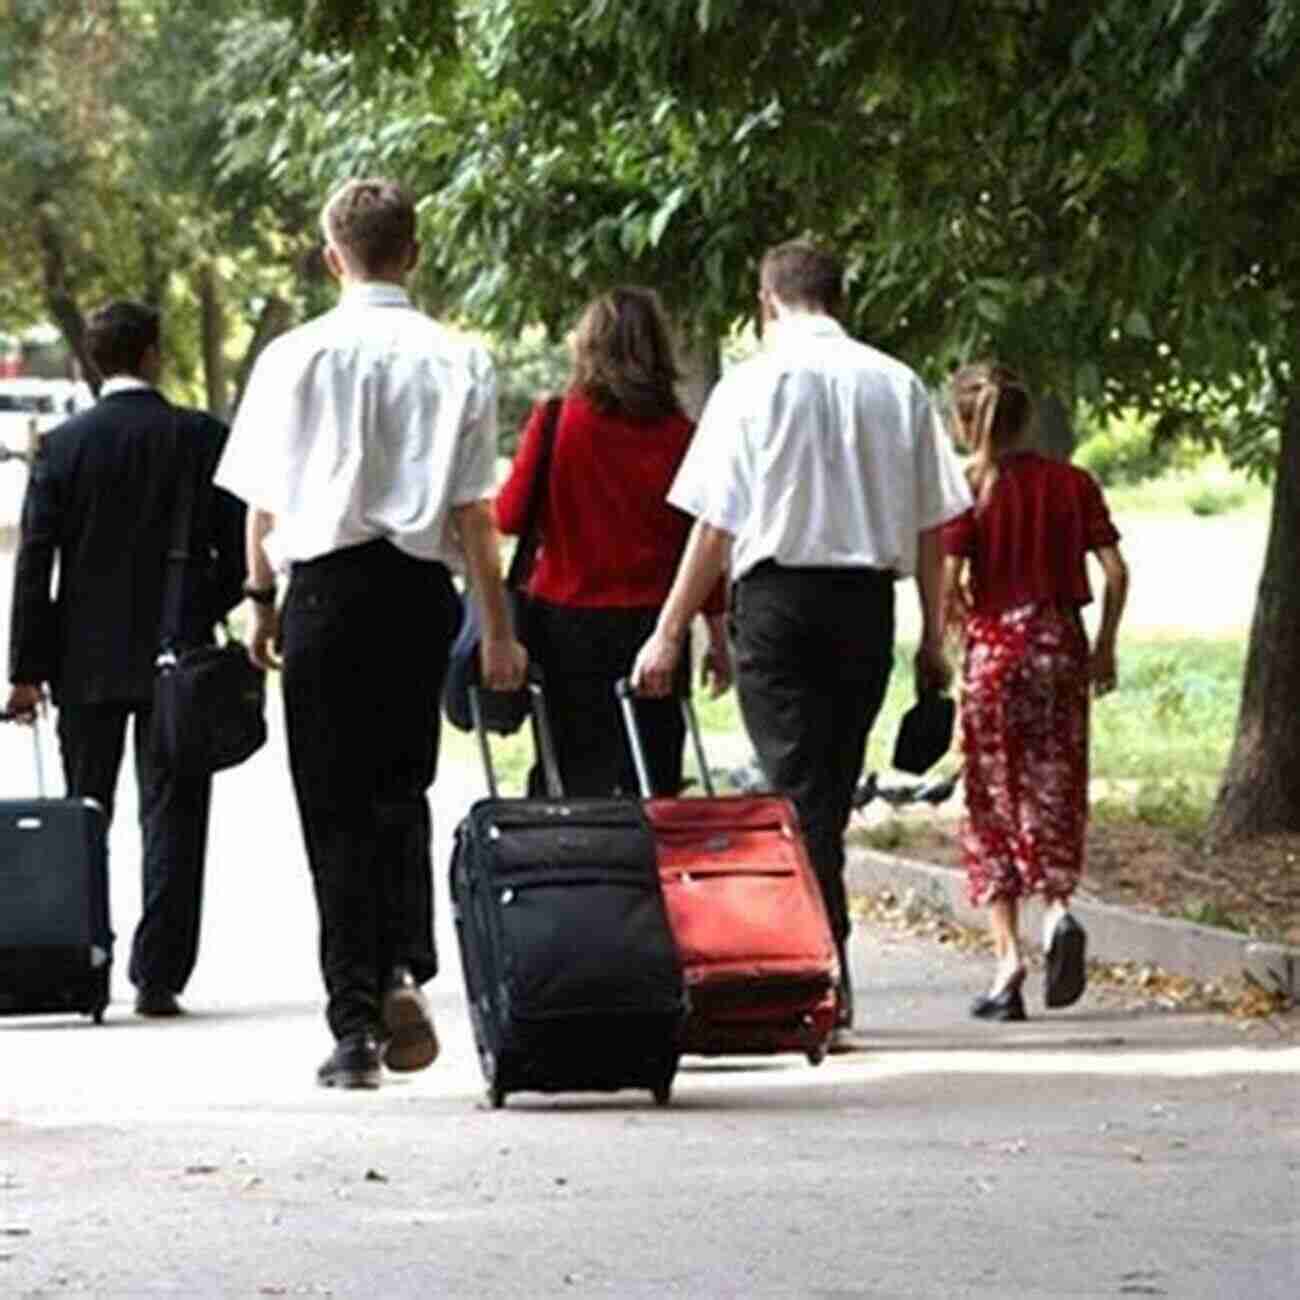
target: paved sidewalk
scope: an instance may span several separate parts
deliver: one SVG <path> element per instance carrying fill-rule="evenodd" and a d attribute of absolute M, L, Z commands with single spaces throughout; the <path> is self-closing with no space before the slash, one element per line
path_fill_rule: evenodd
<path fill-rule="evenodd" d="M 857 930 L 852 951 L 869 1051 L 811 1068 L 802 1059 L 685 1061 L 666 1110 L 642 1094 L 512 1097 L 503 1112 L 485 1108 L 445 906 L 449 831 L 483 783 L 470 766 L 445 765 L 434 797 L 439 935 L 445 970 L 432 989 L 445 1052 L 433 1069 L 358 1096 L 318 1090 L 312 1072 L 327 1049 L 315 964 L 314 916 L 274 707 L 272 744 L 246 766 L 217 778 L 203 950 L 182 1021 L 158 1025 L 133 1017 L 120 961 L 105 1027 L 60 1017 L 0 1020 L 0 1296 L 121 1298 L 307 1296 L 516 1300 L 521 1296 L 750 1300 L 1155 1295 L 1293 1300 L 1299 1279 L 1300 1053 L 1263 1026 L 1247 1032 L 1214 1016 L 1111 1011 L 1088 997 L 1074 1009 L 1003 1027 L 969 1021 L 965 1005 L 987 976 L 986 963 L 889 931 Z M 113 837 L 112 895 L 120 955 L 139 909 L 133 792 L 127 780 Z M 0 728 L 0 781 L 6 794 L 22 783 L 28 737 Z"/>

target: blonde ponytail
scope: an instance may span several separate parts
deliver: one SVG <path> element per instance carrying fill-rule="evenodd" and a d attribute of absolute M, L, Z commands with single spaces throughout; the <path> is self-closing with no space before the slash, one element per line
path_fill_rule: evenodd
<path fill-rule="evenodd" d="M 1020 446 L 1031 425 L 1032 407 L 1027 389 L 1015 372 L 997 363 L 975 363 L 961 367 L 952 378 L 952 391 L 959 439 L 971 453 L 972 459 L 966 470 L 968 481 L 979 506 L 986 506 L 998 477 L 1000 457 Z"/>

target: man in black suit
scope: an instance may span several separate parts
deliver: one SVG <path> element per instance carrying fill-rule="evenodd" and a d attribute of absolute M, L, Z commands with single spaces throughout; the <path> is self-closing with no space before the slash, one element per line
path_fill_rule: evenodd
<path fill-rule="evenodd" d="M 131 302 L 113 302 L 88 320 L 88 349 L 105 380 L 98 403 L 47 433 L 33 464 L 23 511 L 12 604 L 9 711 L 33 719 L 48 687 L 58 711 L 58 735 L 68 794 L 98 800 L 110 818 L 128 723 L 131 719 L 142 836 L 143 908 L 132 946 L 129 975 L 137 990 L 136 1011 L 145 1016 L 174 1016 L 197 955 L 211 778 L 179 778 L 157 761 L 152 744 L 152 696 L 167 564 L 179 485 L 186 474 L 197 476 L 191 553 L 209 558 L 199 590 L 187 604 L 185 639 L 192 644 L 211 642 L 215 623 L 242 598 L 244 506 L 210 484 L 228 430 L 204 412 L 172 406 L 155 388 L 161 368 L 159 316 L 154 310 Z M 57 558 L 57 593 L 50 593 Z"/>

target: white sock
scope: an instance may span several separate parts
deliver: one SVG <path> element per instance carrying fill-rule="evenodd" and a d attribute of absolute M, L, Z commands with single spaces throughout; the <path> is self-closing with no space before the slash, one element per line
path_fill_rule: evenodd
<path fill-rule="evenodd" d="M 1051 940 L 1057 925 L 1061 918 L 1067 914 L 1067 905 L 1058 899 L 1049 904 L 1045 910 L 1043 925 L 1043 948 L 1045 952 L 1050 948 Z"/>

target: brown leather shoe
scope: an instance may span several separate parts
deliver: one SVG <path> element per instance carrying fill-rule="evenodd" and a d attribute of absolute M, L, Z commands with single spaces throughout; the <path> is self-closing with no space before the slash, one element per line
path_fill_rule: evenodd
<path fill-rule="evenodd" d="M 427 1068 L 437 1057 L 440 1047 L 427 1000 L 408 969 L 398 968 L 384 992 L 381 1007 L 384 1038 L 381 1048 L 383 1064 L 392 1072 L 411 1072 Z"/>

